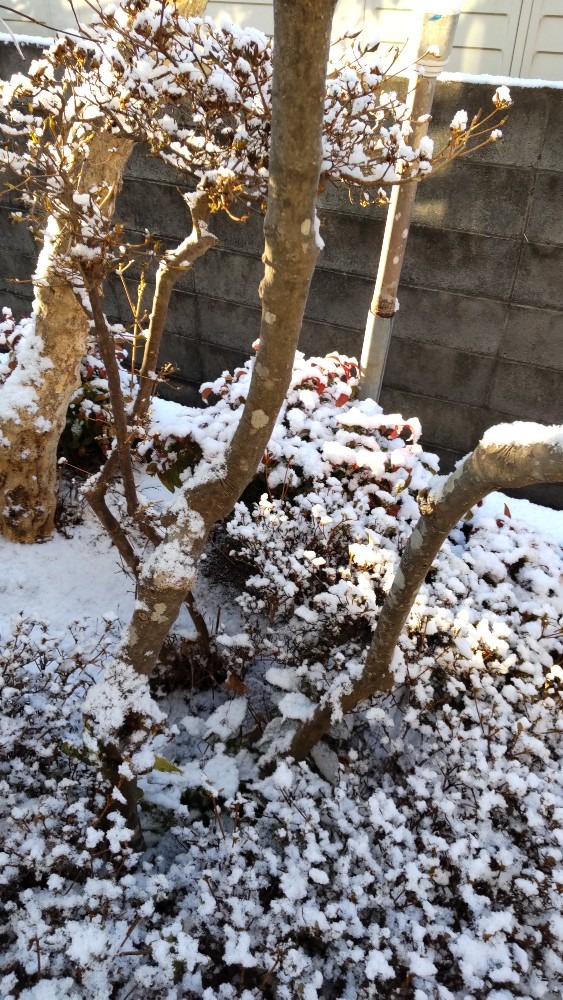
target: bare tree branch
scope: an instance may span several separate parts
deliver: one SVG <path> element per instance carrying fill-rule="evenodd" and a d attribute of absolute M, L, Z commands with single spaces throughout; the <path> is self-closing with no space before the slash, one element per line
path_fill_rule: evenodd
<path fill-rule="evenodd" d="M 116 355 L 114 340 L 108 328 L 102 305 L 101 297 L 97 280 L 88 280 L 87 288 L 91 306 L 96 336 L 106 371 L 116 440 L 114 451 L 118 456 L 119 465 L 122 477 L 128 515 L 134 519 L 138 506 L 137 495 L 132 463 L 131 444 L 131 434 L 128 424 L 121 382 L 120 370 Z"/>

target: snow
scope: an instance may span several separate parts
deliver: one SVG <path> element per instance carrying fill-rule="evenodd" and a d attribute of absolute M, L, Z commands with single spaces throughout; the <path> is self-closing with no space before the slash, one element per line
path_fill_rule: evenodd
<path fill-rule="evenodd" d="M 354 399 L 358 362 L 338 355 L 307 359 L 297 353 L 290 388 L 263 459 L 258 503 L 239 502 L 206 551 L 208 570 L 200 606 L 210 629 L 209 641 L 181 630 L 152 686 L 126 659 L 130 615 L 166 624 L 173 603 L 142 604 L 91 516 L 40 546 L 0 545 L 7 570 L 1 603 L 0 828 L 1 929 L 9 970 L 0 983 L 6 997 L 124 1000 L 127 995 L 258 1000 L 265 986 L 284 998 L 358 997 L 410 990 L 414 1000 L 459 1000 L 466 996 L 547 996 L 558 986 L 563 961 L 560 874 L 563 867 L 561 733 L 563 516 L 495 494 L 452 530 L 422 586 L 390 664 L 395 686 L 344 717 L 343 698 L 363 675 L 370 638 L 418 513 L 416 491 L 439 486 L 436 458 L 422 451 L 419 422 Z M 130 103 L 141 116 L 147 107 L 135 94 L 176 98 L 178 78 L 193 77 L 212 105 L 244 99 L 243 146 L 269 101 L 269 90 L 248 82 L 249 68 L 270 62 L 269 41 L 260 33 L 227 27 L 227 39 L 208 19 L 173 24 L 171 7 L 148 0 L 115 10 L 125 30 L 118 49 L 111 33 L 100 32 L 99 54 L 123 129 Z M 205 521 L 189 506 L 192 488 L 221 476 L 255 361 L 203 388 L 218 401 L 200 411 L 157 402 L 138 454 L 160 474 L 174 471 L 183 446 L 197 454 L 178 473 L 173 500 L 148 492 L 155 521 L 166 508 L 168 534 L 154 555 L 141 538 L 141 583 L 185 590 L 196 578 L 195 550 L 205 542 Z M 326 168 L 337 181 L 348 173 L 365 182 L 406 169 L 422 171 L 432 139 L 421 142 L 420 156 L 406 144 L 405 108 L 393 93 L 381 97 L 379 68 L 358 49 L 356 62 L 332 73 L 327 99 Z M 214 138 L 146 115 L 152 138 L 169 162 L 184 155 L 205 183 L 241 184 L 248 197 L 263 197 L 268 171 L 248 190 L 246 153 L 224 167 Z M 308 764 L 287 758 L 292 736 L 321 703 L 332 710 L 333 731 Z M 487 443 L 503 447 L 515 442 L 561 444 L 560 429 L 520 425 L 491 429 Z M 88 195 L 73 200 L 83 228 L 74 253 L 94 260 L 104 236 Z M 41 358 L 31 323 L 16 346 L 17 370 L 3 366 L 3 401 L 18 394 L 30 347 Z M 140 808 L 148 845 L 135 855 L 123 807 L 135 778 L 144 796 Z M 129 39 L 159 30 L 158 59 L 136 49 L 130 62 L 124 57 Z M 83 122 L 98 114 L 98 92 L 74 90 Z M 18 405 L 32 407 L 41 369 L 29 354 L 28 385 Z M 56 265 L 57 227 L 51 222 L 39 274 Z M 367 158 L 361 130 L 391 161 L 391 168 Z M 301 233 L 321 243 L 315 215 Z M 36 93 L 31 108 L 51 107 L 44 93 Z M 388 114 L 386 125 L 373 109 L 380 99 Z M 56 201 L 60 178 L 55 170 L 49 196 Z M 28 127 L 17 108 L 10 127 Z M 254 426 L 268 424 L 268 415 L 257 409 Z M 502 82 L 495 100 L 510 99 Z M 4 347 L 14 331 L 6 319 Z M 202 689 L 189 688 L 200 672 Z"/>
<path fill-rule="evenodd" d="M 262 707 L 264 692 L 256 675 L 243 698 L 218 691 L 216 703 L 200 695 L 188 714 L 176 694 L 180 728 L 168 753 L 164 736 L 161 754 L 177 763 L 175 772 L 153 771 L 154 749 L 133 746 L 121 775 L 139 774 L 148 816 L 172 816 L 170 833 L 146 832 L 155 845 L 114 879 L 97 872 L 70 882 L 57 859 L 68 856 L 54 817 L 49 814 L 51 849 L 34 829 L 25 834 L 29 789 L 12 811 L 11 823 L 21 823 L 26 841 L 4 838 L 0 878 L 8 878 L 16 845 L 28 868 L 45 864 L 49 888 L 21 894 L 9 919 L 14 932 L 14 948 L 34 973 L 28 935 L 41 934 L 42 961 L 54 977 L 23 991 L 36 1000 L 109 998 L 118 981 L 124 993 L 136 982 L 144 993 L 182 973 L 182 992 L 215 1000 L 259 1000 L 254 991 L 240 989 L 239 969 L 270 969 L 279 939 L 285 943 L 277 974 L 288 995 L 323 996 L 323 983 L 347 976 L 349 997 L 371 988 L 388 993 L 398 964 L 412 977 L 413 996 L 457 997 L 440 984 L 444 963 L 463 985 L 459 995 L 511 995 L 513 987 L 541 997 L 538 953 L 531 944 L 542 926 L 548 872 L 560 877 L 563 855 L 557 845 L 554 804 L 561 801 L 555 760 L 557 736 L 550 737 L 549 696 L 534 702 L 535 685 L 545 686 L 551 659 L 541 648 L 541 615 L 556 604 L 553 587 L 538 599 L 539 573 L 552 583 L 557 562 L 554 541 L 563 542 L 563 514 L 493 493 L 476 512 L 471 546 L 463 551 L 461 531 L 442 555 L 435 589 L 424 588 L 413 613 L 429 615 L 427 636 L 451 633 L 455 640 L 439 654 L 453 663 L 443 678 L 450 695 L 434 733 L 427 730 L 435 694 L 422 661 L 416 666 L 401 726 L 408 739 L 397 734 L 397 705 L 381 699 L 364 716 L 388 763 L 383 771 L 350 747 L 346 758 L 325 747 L 331 765 L 315 763 L 322 775 L 280 756 L 271 775 L 261 780 L 248 749 L 227 749 L 255 724 L 249 715 Z M 94 637 L 108 605 L 126 621 L 135 606 L 132 585 L 93 521 L 89 519 L 43 545 L 20 547 L 1 543 L 4 566 L 19 567 L 19 602 L 8 588 L 1 604 L 6 635 L 12 613 L 25 606 L 52 618 L 61 630 L 86 610 Z M 286 726 L 309 717 L 315 703 L 298 688 L 304 678 L 311 692 L 324 669 L 298 658 L 294 665 L 272 664 L 264 673 Z M 108 738 L 117 731 L 130 705 L 160 724 L 143 679 L 133 678 L 117 701 L 114 684 L 93 687 L 85 705 Z M 507 599 L 507 583 L 484 584 L 474 570 L 471 558 L 517 565 L 523 553 L 529 564 L 516 571 L 521 581 L 528 572 L 528 624 L 508 613 L 505 620 L 478 602 Z M 368 436 L 404 426 L 398 414 L 386 415 L 374 404 L 350 402 L 335 408 L 337 434 Z M 122 866 L 128 833 L 122 817 L 113 810 L 107 832 L 90 822 L 81 848 L 87 864 L 105 849 Z M 301 547 L 303 564 L 320 573 L 318 532 L 333 532 L 339 519 L 318 486 L 306 514 L 316 542 Z M 228 657 L 250 650 L 248 633 L 235 620 L 216 645 Z M 355 555 L 364 567 L 383 559 L 381 533 L 370 527 L 366 542 L 353 543 Z M 395 458 L 395 475 L 420 446 L 379 437 L 379 452 Z M 513 633 L 516 620 L 528 635 L 527 662 L 518 669 Z M 284 528 L 279 501 L 263 496 L 259 516 Z M 537 839 L 554 863 L 543 872 L 523 836 Z M 317 393 L 317 406 L 304 412 L 304 426 L 315 426 L 322 407 L 326 434 L 328 406 Z M 334 664 L 341 686 L 352 673 L 352 661 L 344 656 Z M 513 840 L 508 834 L 517 800 L 526 816 Z M 559 961 L 544 940 L 541 932 L 542 971 Z M 225 977 L 220 993 L 206 984 L 206 970 Z M 130 930 L 125 949 L 137 953 L 131 966 L 117 952 Z M 391 764 L 398 753 L 406 768 L 395 783 Z M 320 369 L 302 359 L 301 375 L 318 378 Z M 307 634 L 316 626 L 316 616 L 299 616 Z M 449 605 L 441 581 L 460 590 Z M 55 969 L 79 969 L 80 985 Z M 297 409 L 300 388 L 290 391 L 289 413 Z M 12 680 L 1 691 L 4 706 L 9 705 Z M 454 721 L 465 696 L 465 714 L 458 729 Z M 452 775 L 452 789 L 445 786 L 440 768 Z M 310 935 L 315 940 L 312 955 L 302 944 Z M 529 764 L 544 759 L 546 771 Z M 275 645 L 276 629 L 265 633 Z M 1 984 L 9 997 L 9 976 Z"/>
<path fill-rule="evenodd" d="M 493 518 L 505 516 L 505 507 L 509 509 L 512 517 L 523 522 L 541 534 L 548 535 L 563 546 L 563 511 L 535 504 L 523 498 L 511 498 L 500 492 L 493 492 L 486 497 L 483 502 L 482 513 L 486 516 Z"/>
<path fill-rule="evenodd" d="M 9 44 L 14 44 L 14 36 L 19 44 L 25 44 L 32 45 L 43 48 L 51 43 L 55 40 L 51 37 L 46 36 L 30 35 L 18 32 L 10 33 L 0 32 L 0 43 Z"/>
<path fill-rule="evenodd" d="M 126 622 L 134 609 L 134 582 L 121 565 L 118 555 L 92 515 L 87 515 L 84 524 L 72 530 L 72 538 L 66 538 L 57 533 L 40 545 L 19 545 L 0 538 L 0 564 L 6 568 L 0 578 L 0 603 L 2 611 L 0 622 L 0 635 L 5 635 L 11 618 L 22 613 L 47 621 L 55 629 L 67 629 L 72 623 L 87 617 L 95 628 L 103 624 L 105 616 Z"/>
<path fill-rule="evenodd" d="M 207 719 L 206 728 L 206 735 L 217 735 L 224 741 L 233 735 L 241 728 L 247 712 L 248 703 L 246 698 L 237 698 L 226 702 L 212 713 L 212 715 Z"/>
<path fill-rule="evenodd" d="M 278 704 L 278 708 L 282 715 L 286 718 L 304 721 L 308 719 L 312 714 L 314 709 L 314 705 L 309 698 L 299 692 L 291 692 L 281 698 Z"/>
<path fill-rule="evenodd" d="M 457 15 L 461 13 L 463 4 L 458 0 L 435 0 L 435 3 L 430 0 L 415 0 L 415 9 L 432 14 L 447 15 Z"/>
<path fill-rule="evenodd" d="M 488 74 L 473 74 L 458 72 L 452 72 L 442 71 L 438 77 L 438 82 L 453 82 L 483 84 L 489 85 L 537 89 L 541 88 L 554 89 L 563 89 L 563 81 L 539 79 L 530 79 Z"/>
<path fill-rule="evenodd" d="M 531 422 L 516 421 L 512 423 L 507 423 L 495 425 L 487 430 L 484 434 L 482 440 L 484 446 L 507 447 L 546 445 L 562 452 L 563 461 L 563 427 L 559 425 L 549 426 Z"/>
<path fill-rule="evenodd" d="M 36 323 L 33 316 L 19 323 L 18 330 L 23 334 L 13 350 L 17 361 L 17 366 L 2 386 L 2 416 L 4 421 L 20 422 L 23 415 L 36 413 L 38 405 L 37 400 L 37 389 L 41 384 L 44 372 L 52 368 L 54 363 L 43 353 L 43 341 L 36 331 Z M 8 438 L 0 432 L 0 444 L 4 445 L 8 444 Z"/>
<path fill-rule="evenodd" d="M 509 88 L 505 85 L 500 85 L 496 90 L 493 96 L 492 100 L 494 104 L 501 103 L 509 105 L 512 101 Z"/>
<path fill-rule="evenodd" d="M 213 794 L 222 796 L 226 799 L 232 799 L 236 795 L 239 785 L 239 772 L 236 764 L 232 757 L 226 754 L 220 749 L 218 753 L 209 759 L 202 768 L 204 778 Z"/>
<path fill-rule="evenodd" d="M 455 131 L 459 131 L 463 132 L 467 129 L 468 121 L 468 116 L 466 111 L 462 110 L 458 110 L 455 115 L 450 125 L 450 128 Z"/>

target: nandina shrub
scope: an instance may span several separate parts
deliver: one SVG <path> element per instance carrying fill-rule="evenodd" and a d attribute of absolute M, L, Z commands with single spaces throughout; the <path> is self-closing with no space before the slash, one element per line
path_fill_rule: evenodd
<path fill-rule="evenodd" d="M 392 581 L 399 551 L 418 515 L 415 493 L 428 484 L 437 467 L 437 457 L 424 452 L 418 441 L 421 427 L 417 419 L 404 420 L 399 414 L 387 415 L 372 401 L 355 400 L 358 372 L 356 360 L 333 354 L 323 358 L 306 359 L 297 353 L 290 389 L 258 473 L 257 482 L 264 491 L 258 503 L 241 499 L 224 528 L 223 546 L 230 557 L 247 567 L 247 580 L 238 601 L 247 633 L 264 657 L 289 665 L 307 663 L 313 654 L 319 665 L 309 677 L 308 694 L 324 689 L 331 671 L 340 674 L 345 657 L 343 647 L 355 642 L 358 653 L 367 644 L 377 612 Z M 205 399 L 214 394 L 220 398 L 205 418 L 211 427 L 239 408 L 245 397 L 251 368 L 250 364 L 201 388 Z M 240 659 L 240 650 L 224 647 L 225 659 Z"/>
<path fill-rule="evenodd" d="M 69 404 L 65 429 L 60 446 L 63 454 L 72 460 L 86 461 L 94 467 L 102 463 L 111 449 L 115 437 L 106 369 L 96 344 L 92 341 L 87 355 L 82 359 L 80 367 L 80 384 L 73 394 Z M 122 367 L 121 376 L 122 390 L 127 406 L 133 401 L 137 388 L 137 381 L 134 375 L 126 372 L 124 365 L 127 359 L 129 338 L 121 323 L 110 327 L 114 339 L 116 356 Z"/>
<path fill-rule="evenodd" d="M 72 396 L 68 409 L 66 426 L 61 443 L 64 452 L 76 459 L 92 453 L 93 445 L 100 463 L 110 450 L 113 439 L 106 369 L 101 361 L 95 354 L 89 354 L 82 360 L 80 374 L 82 383 Z"/>

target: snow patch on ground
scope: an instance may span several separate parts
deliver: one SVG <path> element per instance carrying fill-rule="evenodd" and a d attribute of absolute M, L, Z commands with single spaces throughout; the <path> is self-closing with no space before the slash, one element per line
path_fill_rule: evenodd
<path fill-rule="evenodd" d="M 0 635 L 7 634 L 11 617 L 21 613 L 47 621 L 54 629 L 67 628 L 73 621 L 85 619 L 101 620 L 107 613 L 126 622 L 134 609 L 134 582 L 123 570 L 117 553 L 92 517 L 87 514 L 84 523 L 74 529 L 70 539 L 57 533 L 43 544 L 19 545 L 0 538 L 0 564 L 3 568 L 0 578 Z"/>

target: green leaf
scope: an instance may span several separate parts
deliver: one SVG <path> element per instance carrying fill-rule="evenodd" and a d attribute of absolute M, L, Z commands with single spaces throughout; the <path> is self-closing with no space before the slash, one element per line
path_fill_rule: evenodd
<path fill-rule="evenodd" d="M 64 740 L 60 745 L 60 750 L 68 757 L 86 764 L 90 764 L 91 760 L 86 750 L 80 748 Z"/>
<path fill-rule="evenodd" d="M 182 484 L 177 466 L 174 466 L 163 472 L 158 472 L 157 475 L 162 484 L 172 493 L 178 488 L 180 488 Z"/>
<path fill-rule="evenodd" d="M 155 756 L 153 769 L 160 772 L 171 773 L 177 773 L 181 774 L 183 773 L 181 769 L 166 759 L 160 756 Z"/>

